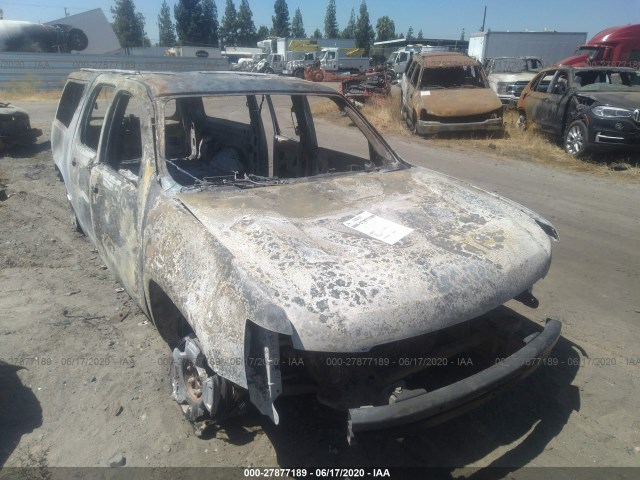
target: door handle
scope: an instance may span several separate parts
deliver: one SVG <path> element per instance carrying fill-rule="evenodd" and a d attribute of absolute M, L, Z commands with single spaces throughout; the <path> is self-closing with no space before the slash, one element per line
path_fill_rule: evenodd
<path fill-rule="evenodd" d="M 75 158 L 73 158 L 71 162 L 72 167 L 73 166 L 76 166 L 77 164 L 77 162 Z"/>

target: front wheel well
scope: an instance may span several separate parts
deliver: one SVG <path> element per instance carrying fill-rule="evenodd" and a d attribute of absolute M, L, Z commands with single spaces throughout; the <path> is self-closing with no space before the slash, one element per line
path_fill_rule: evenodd
<path fill-rule="evenodd" d="M 153 323 L 161 336 L 169 346 L 174 347 L 185 337 L 195 332 L 191 327 L 182 313 L 171 299 L 157 283 L 149 281 L 149 305 L 150 313 Z"/>

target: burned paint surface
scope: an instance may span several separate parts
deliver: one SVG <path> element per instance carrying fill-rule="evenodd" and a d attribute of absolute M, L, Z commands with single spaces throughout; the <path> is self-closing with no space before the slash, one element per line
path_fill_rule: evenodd
<path fill-rule="evenodd" d="M 459 88 L 454 90 L 444 90 L 440 89 L 428 90 L 429 94 L 421 94 L 419 98 L 418 103 L 415 107 L 419 110 L 424 110 L 430 115 L 437 117 L 442 117 L 443 121 L 446 117 L 458 117 L 473 116 L 492 113 L 501 108 L 501 103 L 493 90 L 486 88 Z"/>
<path fill-rule="evenodd" d="M 372 157 L 370 170 L 301 177 L 243 189 L 233 185 L 203 183 L 182 189 L 170 176 L 163 160 L 164 144 L 161 101 L 166 96 L 237 93 L 306 95 L 316 93 L 337 96 L 332 89 L 296 80 L 282 80 L 267 76 L 218 73 L 150 74 L 85 72 L 72 77 L 87 87 L 68 126 L 54 119 L 51 147 L 75 209 L 81 200 L 91 203 L 82 224 L 103 258 L 146 314 L 158 323 L 163 312 L 153 311 L 155 291 L 161 291 L 196 333 L 210 366 L 221 376 L 244 388 L 250 387 L 245 366 L 247 328 L 252 324 L 291 338 L 294 348 L 328 352 L 365 352 L 378 345 L 422 335 L 471 319 L 522 293 L 547 273 L 550 262 L 550 241 L 542 227 L 548 223 L 526 209 L 448 177 L 404 163 L 389 148 L 387 157 Z M 141 115 L 142 157 L 138 174 L 109 168 L 102 147 L 95 152 L 95 162 L 87 165 L 92 178 L 85 191 L 73 183 L 73 147 L 80 143 L 81 111 L 92 111 L 91 90 L 100 84 L 112 84 L 119 90 L 135 93 L 147 101 Z M 392 246 L 343 225 L 364 210 L 413 230 Z M 387 148 L 384 141 L 354 109 L 349 115 L 366 133 L 371 150 Z"/>

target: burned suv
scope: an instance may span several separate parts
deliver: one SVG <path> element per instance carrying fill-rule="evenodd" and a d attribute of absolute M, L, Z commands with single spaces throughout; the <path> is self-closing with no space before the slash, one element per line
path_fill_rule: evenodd
<path fill-rule="evenodd" d="M 296 79 L 257 74 L 226 72 L 155 73 L 110 71 L 80 71 L 68 77 L 52 127 L 52 152 L 79 225 L 117 278 L 174 351 L 171 372 L 173 397 L 198 428 L 241 412 L 250 403 L 278 424 L 277 398 L 283 395 L 313 393 L 325 404 L 349 412 L 349 436 L 392 431 L 464 411 L 537 367 L 558 340 L 561 324 L 553 320 L 526 333 L 494 309 L 513 298 L 535 308 L 531 287 L 548 273 L 555 230 L 548 221 L 523 206 L 401 159 L 353 106 L 332 88 Z M 457 368 L 455 358 L 483 344 L 490 353 L 486 367 Z M 458 376 L 446 384 L 433 377 L 450 370 Z"/>
<path fill-rule="evenodd" d="M 419 134 L 434 134 L 442 132 L 457 132 L 472 131 L 503 132 L 502 104 L 496 94 L 490 88 L 481 64 L 474 59 L 459 53 L 438 52 L 413 55 L 402 78 L 401 87 L 402 91 L 401 114 L 413 131 Z"/>

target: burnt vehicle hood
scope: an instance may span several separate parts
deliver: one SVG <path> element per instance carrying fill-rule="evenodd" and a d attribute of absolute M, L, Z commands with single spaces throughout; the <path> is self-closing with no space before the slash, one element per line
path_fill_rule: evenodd
<path fill-rule="evenodd" d="M 586 98 L 603 105 L 607 105 L 631 109 L 635 109 L 640 107 L 640 92 L 599 92 L 577 91 L 576 96 Z"/>
<path fill-rule="evenodd" d="M 178 198 L 233 256 L 235 264 L 287 317 L 292 326 L 294 347 L 317 351 L 364 352 L 377 345 L 434 331 L 473 318 L 498 306 L 529 288 L 548 272 L 551 256 L 550 240 L 533 218 L 536 214 L 514 203 L 423 168 L 414 167 L 405 170 L 337 176 L 262 188 L 179 193 Z M 364 212 L 368 212 L 413 230 L 394 244 L 388 244 L 343 224 Z"/>
<path fill-rule="evenodd" d="M 501 108 L 501 102 L 493 90 L 489 88 L 453 88 L 449 89 L 444 89 L 424 90 L 420 92 L 420 102 L 422 107 L 426 110 L 428 114 L 443 117 L 449 117 L 470 116 L 493 112 Z"/>

